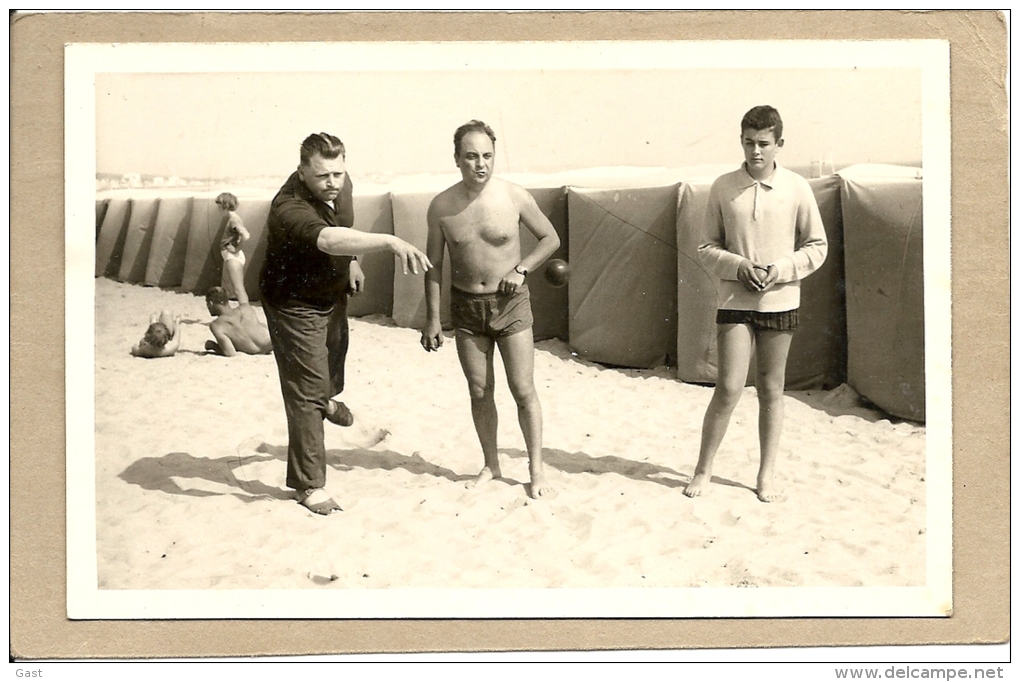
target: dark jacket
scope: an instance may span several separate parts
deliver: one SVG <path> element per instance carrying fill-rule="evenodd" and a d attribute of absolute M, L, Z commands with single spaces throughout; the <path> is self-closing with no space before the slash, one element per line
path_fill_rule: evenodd
<path fill-rule="evenodd" d="M 352 227 L 354 220 L 352 185 L 349 176 L 344 175 L 344 184 L 338 197 L 331 206 L 314 197 L 295 172 L 288 179 L 273 199 L 267 221 L 267 250 L 260 278 L 260 290 L 263 298 L 276 305 L 294 301 L 328 309 L 346 295 L 349 282 L 350 256 L 332 256 L 319 250 L 316 244 L 320 231 L 327 226 Z"/>

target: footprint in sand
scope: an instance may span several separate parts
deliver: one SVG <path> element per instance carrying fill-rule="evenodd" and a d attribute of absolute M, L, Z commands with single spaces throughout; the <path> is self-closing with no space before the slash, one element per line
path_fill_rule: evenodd
<path fill-rule="evenodd" d="M 785 586 L 801 586 L 805 583 L 804 578 L 800 573 L 790 570 L 786 570 L 780 572 L 776 577 L 780 585 Z"/>
<path fill-rule="evenodd" d="M 589 514 L 578 512 L 564 506 L 558 506 L 552 509 L 546 508 L 541 510 L 541 515 L 551 518 L 552 522 L 562 527 L 581 542 L 585 541 L 590 535 L 592 528 L 594 517 Z M 542 507 L 529 505 L 534 512 Z"/>
<path fill-rule="evenodd" d="M 526 498 L 516 498 L 501 507 L 500 511 L 503 512 L 502 517 L 508 517 L 515 511 L 525 506 L 527 506 L 528 502 Z"/>
<path fill-rule="evenodd" d="M 378 427 L 360 425 L 357 421 L 352 426 L 341 429 L 330 429 L 328 437 L 331 446 L 335 447 L 338 441 L 341 447 L 349 449 L 366 449 L 371 448 L 385 441 L 392 434 L 386 429 Z"/>
<path fill-rule="evenodd" d="M 240 456 L 244 456 L 254 454 L 258 454 L 260 445 L 261 447 L 266 441 L 265 437 L 261 435 L 256 435 L 247 438 L 237 445 L 235 449 L 236 453 Z"/>
<path fill-rule="evenodd" d="M 857 557 L 864 557 L 869 551 L 864 547 L 841 539 L 837 541 L 847 552 Z"/>
<path fill-rule="evenodd" d="M 740 521 L 742 515 L 729 510 L 723 512 L 719 519 L 719 523 L 725 526 L 732 527 L 737 525 Z"/>

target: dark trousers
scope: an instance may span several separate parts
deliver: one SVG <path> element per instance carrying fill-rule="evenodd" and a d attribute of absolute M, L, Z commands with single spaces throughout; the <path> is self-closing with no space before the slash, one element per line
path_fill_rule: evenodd
<path fill-rule="evenodd" d="M 329 399 L 343 390 L 345 360 L 349 343 L 346 299 L 346 295 L 331 309 L 323 309 L 292 301 L 282 304 L 263 303 L 278 370 L 288 425 L 288 461 L 286 486 L 301 491 L 325 486 L 326 466 L 323 423 Z"/>

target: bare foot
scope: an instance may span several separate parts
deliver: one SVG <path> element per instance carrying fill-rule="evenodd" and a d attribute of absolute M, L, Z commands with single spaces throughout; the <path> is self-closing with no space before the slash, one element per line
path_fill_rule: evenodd
<path fill-rule="evenodd" d="M 770 477 L 764 478 L 759 478 L 757 484 L 757 496 L 760 501 L 767 503 L 777 501 L 781 501 L 784 497 L 783 492 L 776 488 L 774 477 Z"/>
<path fill-rule="evenodd" d="M 473 488 L 488 482 L 495 478 L 499 478 L 501 474 L 499 469 L 494 469 L 487 466 L 482 468 L 478 475 L 473 479 L 465 484 L 465 488 Z"/>
<path fill-rule="evenodd" d="M 545 478 L 544 473 L 541 472 L 537 473 L 533 473 L 531 477 L 531 482 L 529 492 L 529 496 L 534 499 L 544 498 L 549 499 L 556 497 L 556 491 L 548 482 Z"/>
<path fill-rule="evenodd" d="M 683 494 L 688 497 L 693 498 L 702 494 L 703 490 L 707 490 L 710 484 L 711 474 L 696 474 L 684 489 Z"/>

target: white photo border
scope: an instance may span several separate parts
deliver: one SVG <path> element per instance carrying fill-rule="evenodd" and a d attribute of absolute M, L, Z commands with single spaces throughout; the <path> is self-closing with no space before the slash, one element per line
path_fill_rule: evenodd
<path fill-rule="evenodd" d="M 93 344 L 67 344 L 67 613 L 71 619 L 284 618 L 537 618 L 840 617 L 947 616 L 952 614 L 952 382 L 951 355 L 949 42 L 940 40 L 808 41 L 472 42 L 469 53 L 457 42 L 315 43 L 197 43 L 68 44 L 65 48 L 65 324 L 83 338 L 95 336 L 94 233 L 80 228 L 94 220 L 96 161 L 96 75 L 103 73 L 261 72 L 326 70 L 671 69 L 748 68 L 747 49 L 754 49 L 754 68 L 919 68 L 922 80 L 922 126 L 925 312 L 927 577 L 924 587 L 612 589 L 484 590 L 352 590 L 319 592 L 310 600 L 308 590 L 99 590 L 97 581 L 95 471 L 95 361 Z"/>

